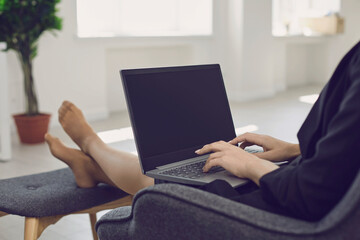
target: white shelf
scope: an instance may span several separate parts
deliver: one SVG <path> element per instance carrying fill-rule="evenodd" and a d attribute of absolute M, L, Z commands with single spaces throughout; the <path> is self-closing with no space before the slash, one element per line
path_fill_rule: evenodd
<path fill-rule="evenodd" d="M 315 44 L 325 42 L 323 41 L 328 41 L 343 35 L 344 34 L 335 34 L 331 35 L 314 35 L 310 36 L 300 35 L 293 35 L 277 36 L 273 36 L 273 40 L 274 39 L 277 41 L 281 41 L 289 43 L 311 44 Z"/>

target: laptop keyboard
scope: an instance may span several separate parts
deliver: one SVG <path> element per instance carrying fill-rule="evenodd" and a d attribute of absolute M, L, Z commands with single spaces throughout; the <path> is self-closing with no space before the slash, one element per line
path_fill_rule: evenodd
<path fill-rule="evenodd" d="M 262 150 L 253 148 L 246 148 L 245 151 L 249 153 L 253 153 L 264 152 Z"/>
<path fill-rule="evenodd" d="M 181 177 L 195 179 L 202 177 L 209 173 L 214 173 L 225 170 L 225 169 L 219 166 L 212 167 L 207 173 L 203 173 L 203 167 L 205 164 L 207 159 L 202 160 L 204 161 L 198 161 L 200 162 L 193 163 L 186 165 L 181 166 L 167 170 L 166 170 L 159 172 L 159 174 L 166 175 Z M 257 149 L 248 148 L 244 150 L 248 151 L 246 152 L 252 153 L 261 152 L 261 150 Z"/>
<path fill-rule="evenodd" d="M 205 164 L 206 160 L 206 159 L 203 161 L 197 162 L 171 169 L 160 172 L 158 173 L 160 174 L 174 176 L 187 178 L 196 179 L 201 177 L 209 173 L 213 173 L 218 172 L 224 170 L 224 168 L 220 167 L 212 167 L 209 172 L 205 173 L 204 173 L 202 169 Z"/>

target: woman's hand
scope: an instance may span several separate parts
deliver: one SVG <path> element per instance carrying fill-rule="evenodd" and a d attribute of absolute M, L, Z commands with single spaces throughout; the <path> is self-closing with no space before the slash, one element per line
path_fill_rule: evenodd
<path fill-rule="evenodd" d="M 236 176 L 242 178 L 247 178 L 252 180 L 257 184 L 259 184 L 259 179 L 264 175 L 278 168 L 275 164 L 265 160 L 263 160 L 252 154 L 246 152 L 240 148 L 230 144 L 223 141 L 217 142 L 205 145 L 204 147 L 195 152 L 200 155 L 208 153 L 213 152 L 209 157 L 203 169 L 207 173 L 212 167 L 216 166 L 220 166 L 222 167 Z"/>
<path fill-rule="evenodd" d="M 261 146 L 265 151 L 261 153 L 254 153 L 254 155 L 260 158 L 275 162 L 284 161 L 288 160 L 301 154 L 300 149 L 298 144 L 292 144 L 266 135 L 262 135 L 253 133 L 245 133 L 233 139 L 228 143 L 235 145 L 241 142 L 240 147 L 243 149 L 248 146 L 257 145 Z"/>

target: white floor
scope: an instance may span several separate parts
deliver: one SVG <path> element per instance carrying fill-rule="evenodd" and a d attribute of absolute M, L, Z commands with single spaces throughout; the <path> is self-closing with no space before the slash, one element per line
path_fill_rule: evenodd
<path fill-rule="evenodd" d="M 239 132 L 246 130 L 270 135 L 291 142 L 297 142 L 296 134 L 311 107 L 311 104 L 298 101 L 301 96 L 319 93 L 321 86 L 309 86 L 292 89 L 279 94 L 272 98 L 265 99 L 244 103 L 230 103 L 235 125 Z M 8 162 L 0 162 L 0 179 L 13 177 L 53 170 L 65 167 L 66 165 L 52 157 L 47 148 L 46 144 L 28 145 L 23 145 L 19 143 L 17 136 L 14 135 L 12 145 L 12 159 Z M 89 223 L 88 215 L 66 216 L 56 224 L 47 228 L 40 238 L 53 240 L 60 239 L 74 239 L 78 240 L 92 239 Z M 23 218 L 16 216 L 6 216 L 0 218 L 0 240 L 14 240 L 23 238 L 23 234 L 24 222 Z M 130 121 L 126 112 L 119 112 L 111 115 L 109 119 L 93 122 L 91 123 L 96 131 L 104 131 L 122 128 L 130 126 Z M 124 140 L 126 141 L 110 143 L 111 145 L 122 150 L 136 151 L 132 140 Z M 60 127 L 50 129 L 51 133 L 59 137 L 66 143 L 72 146 L 75 146 L 65 134 Z M 103 214 L 101 212 L 98 217 Z"/>

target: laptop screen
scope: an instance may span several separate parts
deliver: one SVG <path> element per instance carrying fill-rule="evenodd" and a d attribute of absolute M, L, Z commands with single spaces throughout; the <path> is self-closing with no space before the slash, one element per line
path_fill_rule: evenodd
<path fill-rule="evenodd" d="M 219 65 L 201 65 L 199 66 L 173 67 L 148 69 L 123 70 L 121 73 L 130 116 L 141 164 L 144 172 L 154 169 L 158 166 L 164 165 L 197 156 L 194 151 L 206 144 L 221 140 L 228 141 L 235 137 L 234 127 Z"/>

